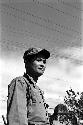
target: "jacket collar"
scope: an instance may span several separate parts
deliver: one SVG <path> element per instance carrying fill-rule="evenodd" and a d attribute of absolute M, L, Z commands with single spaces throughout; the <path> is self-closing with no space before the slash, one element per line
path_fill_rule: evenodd
<path fill-rule="evenodd" d="M 32 83 L 35 88 L 36 84 L 36 83 L 32 77 L 25 73 L 24 74 L 23 76 L 30 82 L 31 85 Z"/>

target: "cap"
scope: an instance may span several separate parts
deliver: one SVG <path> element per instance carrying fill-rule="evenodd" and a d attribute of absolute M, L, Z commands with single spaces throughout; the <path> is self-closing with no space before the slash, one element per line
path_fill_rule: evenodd
<path fill-rule="evenodd" d="M 25 52 L 23 58 L 25 60 L 33 55 L 34 56 L 40 54 L 44 55 L 47 60 L 50 56 L 50 52 L 45 49 L 37 48 L 30 48 L 26 51 Z"/>

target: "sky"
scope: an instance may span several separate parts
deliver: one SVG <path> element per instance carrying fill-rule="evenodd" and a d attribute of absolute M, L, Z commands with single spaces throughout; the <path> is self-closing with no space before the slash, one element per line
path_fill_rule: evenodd
<path fill-rule="evenodd" d="M 6 106 L 7 94 L 8 90 L 7 89 L 8 85 L 11 81 L 15 77 L 23 75 L 25 71 L 23 60 L 23 52 L 30 47 L 36 47 L 45 48 L 50 51 L 51 55 L 47 62 L 47 67 L 45 72 L 44 75 L 39 78 L 38 83 L 37 83 L 44 92 L 45 98 L 47 103 L 49 104 L 50 108 L 54 108 L 57 104 L 62 103 L 63 103 L 64 99 L 64 97 L 66 94 L 66 90 L 73 88 L 73 90 L 77 91 L 82 92 L 83 88 L 82 81 L 83 83 L 83 46 L 82 42 L 83 26 L 82 24 L 83 20 L 83 11 L 82 4 L 81 0 L 40 0 L 23 0 L 25 1 L 19 0 L 3 0 L 0 4 L 0 32 L 1 30 L 0 39 L 0 87 L 0 98 L 1 106 L 0 111 L 1 109 L 0 119 L 2 114 L 6 115 Z M 1 125 L 3 121 L 0 121 Z"/>

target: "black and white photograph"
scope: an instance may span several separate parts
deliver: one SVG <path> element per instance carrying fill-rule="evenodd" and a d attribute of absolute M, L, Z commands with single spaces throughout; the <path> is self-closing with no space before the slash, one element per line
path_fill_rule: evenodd
<path fill-rule="evenodd" d="M 0 125 L 83 125 L 83 1 L 81 0 L 0 0 Z"/>

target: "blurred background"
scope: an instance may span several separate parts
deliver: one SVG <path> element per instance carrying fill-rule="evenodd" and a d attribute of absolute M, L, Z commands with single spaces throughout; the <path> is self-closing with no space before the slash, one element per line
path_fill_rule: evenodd
<path fill-rule="evenodd" d="M 44 75 L 39 78 L 38 83 L 40 87 L 44 92 L 45 97 L 46 101 L 49 105 L 49 112 L 52 113 L 55 106 L 59 103 L 63 103 L 66 92 L 69 88 L 73 88 L 74 92 L 75 91 L 83 92 L 83 84 L 82 86 L 83 79 L 83 23 L 83 4 L 82 0 L 0 0 L 0 68 L 0 120 L 0 124 L 2 125 L 2 120 L 1 116 L 2 114 L 6 115 L 7 100 L 8 90 L 8 85 L 11 81 L 15 77 L 23 75 L 25 71 L 24 67 L 23 58 L 23 53 L 30 47 L 36 47 L 45 48 L 51 52 L 51 56 L 48 60 L 47 63 L 47 67 L 45 72 Z"/>

